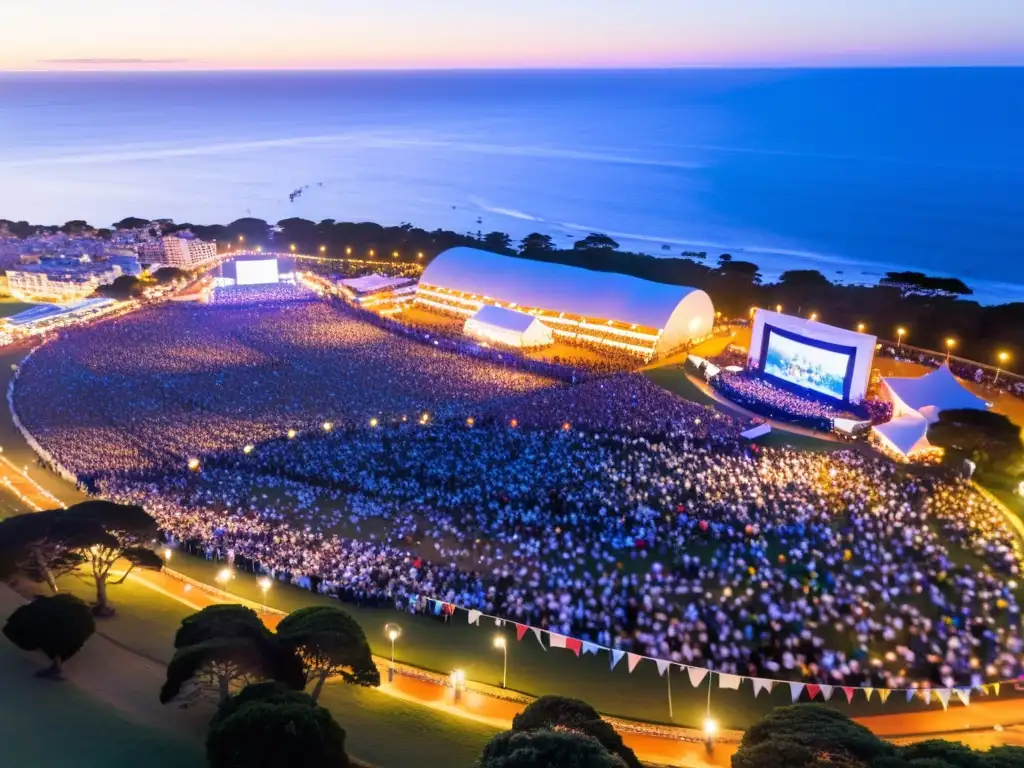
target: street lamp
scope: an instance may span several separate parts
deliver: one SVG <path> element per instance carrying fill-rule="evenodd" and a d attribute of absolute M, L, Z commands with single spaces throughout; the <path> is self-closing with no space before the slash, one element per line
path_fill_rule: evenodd
<path fill-rule="evenodd" d="M 248 444 L 243 447 L 243 453 L 247 455 L 252 453 L 254 449 L 254 447 L 252 444 Z"/>
<path fill-rule="evenodd" d="M 465 676 L 463 671 L 456 669 L 451 674 L 451 682 L 454 692 L 454 703 L 458 704 L 461 700 L 461 696 L 465 686 Z"/>
<path fill-rule="evenodd" d="M 503 650 L 503 668 L 502 687 L 503 689 L 507 688 L 507 643 L 504 636 L 499 635 L 494 638 L 494 647 Z"/>
<path fill-rule="evenodd" d="M 369 255 L 371 258 L 375 256 L 375 251 L 374 249 L 370 249 L 369 251 Z"/>
<path fill-rule="evenodd" d="M 271 587 L 273 582 L 269 577 L 263 576 L 257 581 L 262 594 L 262 606 L 265 613 L 267 610 L 267 593 Z"/>
<path fill-rule="evenodd" d="M 385 625 L 386 635 L 391 644 L 391 652 L 390 665 L 388 671 L 388 683 L 393 682 L 395 671 L 395 642 L 400 636 L 402 631 L 400 626 L 394 623 L 389 623 Z"/>
<path fill-rule="evenodd" d="M 198 458 L 190 458 L 187 465 L 189 469 L 194 472 L 198 471 L 200 468 L 200 462 Z"/>
<path fill-rule="evenodd" d="M 956 339 L 949 337 L 945 341 L 947 352 L 946 357 L 947 363 L 949 362 L 951 357 L 951 353 L 953 349 L 956 345 Z"/>
<path fill-rule="evenodd" d="M 707 749 L 711 750 L 714 741 L 714 738 L 718 730 L 718 725 L 714 718 L 706 717 L 704 723 L 704 728 L 705 744 Z"/>
<path fill-rule="evenodd" d="M 345 251 L 346 255 L 350 256 L 352 253 L 352 248 L 350 247 L 346 247 Z"/>
<path fill-rule="evenodd" d="M 215 577 L 215 581 L 222 586 L 225 586 L 233 577 L 233 573 L 231 569 L 226 567 L 219 571 Z"/>
<path fill-rule="evenodd" d="M 897 330 L 897 334 L 898 340 L 897 349 L 901 349 L 902 340 L 907 331 L 904 328 L 900 327 Z"/>
<path fill-rule="evenodd" d="M 171 559 L 172 555 L 172 551 L 169 547 L 165 547 L 162 552 L 163 558 L 165 563 Z"/>
<path fill-rule="evenodd" d="M 857 330 L 860 334 L 864 332 L 866 327 L 864 323 L 862 322 L 857 324 Z"/>
<path fill-rule="evenodd" d="M 817 321 L 818 317 L 818 315 L 816 312 L 812 312 L 809 319 L 813 322 L 813 321 Z"/>
<path fill-rule="evenodd" d="M 287 433 L 287 437 L 290 439 L 294 439 L 297 435 L 297 433 L 295 429 L 289 429 Z"/>
<path fill-rule="evenodd" d="M 293 253 L 295 253 L 296 249 L 296 245 L 295 244 L 291 244 L 290 247 L 290 251 Z"/>
<path fill-rule="evenodd" d="M 1002 371 L 1002 367 L 1006 364 L 1009 359 L 1009 353 L 1005 351 L 998 352 L 997 358 L 999 362 L 997 369 L 996 375 L 993 381 L 993 384 L 996 384 Z"/>
<path fill-rule="evenodd" d="M 418 252 L 417 254 L 417 258 L 418 260 L 422 260 L 423 258 L 423 254 L 422 252 Z"/>
<path fill-rule="evenodd" d="M 777 304 L 775 309 L 777 313 L 781 313 L 783 309 L 783 307 L 781 304 Z"/>
<path fill-rule="evenodd" d="M 323 254 L 326 252 L 326 247 L 325 245 L 321 245 L 319 248 L 320 253 Z"/>
<path fill-rule="evenodd" d="M 329 421 L 325 421 L 322 425 L 323 430 L 326 432 L 330 432 L 333 428 L 333 423 Z"/>

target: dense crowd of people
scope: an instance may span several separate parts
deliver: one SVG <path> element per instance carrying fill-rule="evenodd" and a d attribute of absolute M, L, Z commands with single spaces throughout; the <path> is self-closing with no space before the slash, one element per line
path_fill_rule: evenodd
<path fill-rule="evenodd" d="M 428 596 L 606 646 L 731 673 L 851 685 L 972 684 L 1018 676 L 1024 661 L 1017 582 L 1022 557 L 1001 512 L 960 479 L 934 471 L 913 473 L 867 452 L 816 453 L 758 447 L 740 439 L 743 423 L 678 398 L 633 373 L 567 384 L 414 343 L 322 303 L 293 306 L 159 309 L 84 330 L 38 351 L 22 372 L 15 403 L 22 419 L 53 456 L 96 492 L 147 507 L 174 544 L 250 565 L 348 601 L 426 612 Z"/>

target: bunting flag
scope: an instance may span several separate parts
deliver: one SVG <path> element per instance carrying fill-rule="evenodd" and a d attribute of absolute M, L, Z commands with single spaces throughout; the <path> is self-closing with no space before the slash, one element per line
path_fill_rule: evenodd
<path fill-rule="evenodd" d="M 948 709 L 948 704 L 950 697 L 950 689 L 936 689 L 935 694 L 942 704 L 944 710 Z"/>
<path fill-rule="evenodd" d="M 863 689 L 865 693 L 866 701 L 870 702 L 873 693 L 875 689 L 871 687 L 864 687 Z"/>
<path fill-rule="evenodd" d="M 547 650 L 543 642 L 543 632 L 545 631 L 538 628 L 530 627 L 531 630 L 534 634 L 538 642 L 543 649 Z"/>
<path fill-rule="evenodd" d="M 482 614 L 479 610 L 469 610 L 467 615 L 469 624 L 479 626 L 479 621 Z"/>
<path fill-rule="evenodd" d="M 443 613 L 446 615 L 453 615 L 455 608 L 454 604 L 450 603 L 444 603 Z"/>
<path fill-rule="evenodd" d="M 578 658 L 580 655 L 583 643 L 577 639 L 567 637 L 565 640 L 565 648 L 575 653 Z"/>
<path fill-rule="evenodd" d="M 660 676 L 664 676 L 666 671 L 669 668 L 670 662 L 665 660 L 656 660 L 656 665 Z"/>
<path fill-rule="evenodd" d="M 906 700 L 908 703 L 911 702 L 917 692 L 916 689 L 906 689 Z"/>
<path fill-rule="evenodd" d="M 549 633 L 549 648 L 566 648 L 566 637 L 555 633 Z"/>
<path fill-rule="evenodd" d="M 992 684 L 992 687 L 994 691 L 994 695 L 998 697 L 1000 694 L 1000 690 L 1001 684 L 997 682 Z"/>
<path fill-rule="evenodd" d="M 738 690 L 742 679 L 739 675 L 728 674 L 722 673 L 718 673 L 719 687 L 723 689 Z"/>
<path fill-rule="evenodd" d="M 708 673 L 708 669 L 693 667 L 686 667 L 687 674 L 691 684 L 695 688 L 700 686 L 703 680 Z"/>
<path fill-rule="evenodd" d="M 822 684 L 820 687 L 824 701 L 828 702 L 831 698 L 834 688 L 834 687 L 830 685 L 826 685 Z"/>
<path fill-rule="evenodd" d="M 854 693 L 854 688 L 845 686 L 843 686 L 842 689 L 847 699 L 848 704 L 852 704 L 852 701 Z"/>
<path fill-rule="evenodd" d="M 880 699 L 882 704 L 885 704 L 891 693 L 891 689 L 879 689 L 878 691 Z"/>
<path fill-rule="evenodd" d="M 516 631 L 517 641 L 521 641 L 530 627 L 519 623 L 515 623 Z"/>
<path fill-rule="evenodd" d="M 442 611 L 442 603 L 438 601 L 434 601 L 434 615 L 440 615 Z"/>
<path fill-rule="evenodd" d="M 931 697 L 931 689 L 927 688 L 923 688 L 925 689 L 920 689 L 919 694 L 922 700 L 928 705 L 930 705 Z"/>
<path fill-rule="evenodd" d="M 763 689 L 770 695 L 774 684 L 772 680 L 759 678 L 752 678 L 753 687 L 756 700 L 760 693 Z"/>
<path fill-rule="evenodd" d="M 631 653 L 627 653 L 627 662 L 628 670 L 631 674 L 635 668 L 640 661 L 643 657 L 640 655 Z"/>
<path fill-rule="evenodd" d="M 617 649 L 609 649 L 611 657 L 610 668 L 612 671 L 621 660 L 625 654 L 625 652 Z"/>
<path fill-rule="evenodd" d="M 582 645 L 582 652 L 584 655 L 591 654 L 597 654 L 601 647 L 595 644 L 583 640 Z"/>
<path fill-rule="evenodd" d="M 815 699 L 820 692 L 820 686 L 816 684 L 807 684 L 806 689 L 811 701 Z"/>
<path fill-rule="evenodd" d="M 964 706 L 970 706 L 970 689 L 966 688 L 957 688 L 953 690 Z"/>
<path fill-rule="evenodd" d="M 495 626 L 499 628 L 504 626 L 505 621 L 504 620 L 499 618 L 495 618 Z"/>
<path fill-rule="evenodd" d="M 804 683 L 791 682 L 789 685 L 791 693 L 792 702 L 795 703 L 799 700 L 802 693 L 805 687 Z"/>

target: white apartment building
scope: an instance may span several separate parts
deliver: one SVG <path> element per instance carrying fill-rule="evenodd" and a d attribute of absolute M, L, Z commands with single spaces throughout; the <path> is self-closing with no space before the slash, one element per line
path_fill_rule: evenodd
<path fill-rule="evenodd" d="M 12 267 L 6 271 L 9 292 L 13 297 L 27 301 L 51 301 L 61 303 L 78 301 L 91 296 L 98 287 L 112 282 L 124 273 L 118 264 L 104 263 L 83 263 L 76 260 L 49 259 L 37 264 Z"/>
<path fill-rule="evenodd" d="M 169 266 L 187 270 L 205 266 L 217 260 L 216 243 L 197 239 L 174 236 L 165 236 L 160 241 L 145 243 L 139 246 L 139 259 L 156 267 Z"/>

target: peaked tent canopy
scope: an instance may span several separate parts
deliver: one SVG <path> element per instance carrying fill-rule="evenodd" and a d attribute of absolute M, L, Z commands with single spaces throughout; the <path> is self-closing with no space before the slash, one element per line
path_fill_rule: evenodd
<path fill-rule="evenodd" d="M 893 398 L 895 417 L 912 412 L 921 415 L 929 423 L 937 422 L 939 413 L 946 410 L 965 409 L 986 410 L 989 404 L 982 398 L 969 391 L 954 375 L 946 363 L 936 370 L 919 377 L 888 377 L 883 379 L 883 384 Z"/>
<path fill-rule="evenodd" d="M 874 431 L 884 443 L 904 456 L 908 456 L 915 452 L 928 449 L 932 446 L 927 439 L 928 421 L 922 416 L 913 412 L 909 412 L 886 423 L 874 426 Z"/>
<path fill-rule="evenodd" d="M 500 307 L 485 305 L 466 321 L 464 328 L 466 334 L 482 340 L 495 342 L 515 347 L 528 348 L 550 345 L 553 341 L 553 334 L 551 329 L 536 318 L 528 314 Z"/>

